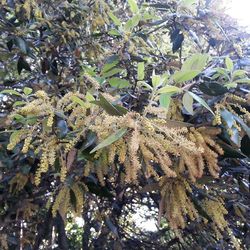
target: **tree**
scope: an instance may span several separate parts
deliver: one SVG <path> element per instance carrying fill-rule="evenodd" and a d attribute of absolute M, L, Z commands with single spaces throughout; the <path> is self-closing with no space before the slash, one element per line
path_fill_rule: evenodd
<path fill-rule="evenodd" d="M 0 60 L 1 94 L 0 157 L 1 169 L 0 186 L 1 208 L 0 244 L 2 249 L 187 249 L 194 247 L 200 249 L 246 249 L 249 244 L 249 179 L 249 111 L 248 44 L 249 35 L 243 32 L 215 1 L 188 1 L 138 1 L 134 0 L 86 1 L 73 0 L 63 1 L 2 1 L 0 13 Z M 150 216 L 158 219 L 159 231 L 149 233 L 136 225 L 132 215 L 141 207 L 152 212 Z M 74 222 L 76 218 L 82 218 L 82 226 Z"/>

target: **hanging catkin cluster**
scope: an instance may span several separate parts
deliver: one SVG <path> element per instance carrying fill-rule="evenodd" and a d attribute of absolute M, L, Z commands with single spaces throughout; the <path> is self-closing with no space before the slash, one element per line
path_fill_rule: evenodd
<path fill-rule="evenodd" d="M 70 207 L 72 209 L 69 211 L 75 211 L 76 215 L 80 215 L 81 214 L 84 202 L 84 198 L 85 192 L 89 189 L 83 183 L 77 182 L 71 186 L 63 185 L 65 186 L 61 187 L 58 193 L 55 198 L 54 202 L 52 206 L 52 213 L 53 217 L 55 217 L 58 211 L 64 219 L 66 215 L 69 210 Z M 71 200 L 71 192 L 74 197 L 74 204 Z"/>
<path fill-rule="evenodd" d="M 228 224 L 224 217 L 228 212 L 227 211 L 223 204 L 223 202 L 222 200 L 218 198 L 215 200 L 207 199 L 207 198 L 203 200 L 203 204 L 202 205 L 207 213 L 212 219 L 212 225 L 216 234 L 216 235 L 219 240 L 222 236 L 221 234 L 228 226 Z"/>
<path fill-rule="evenodd" d="M 15 116 L 22 115 L 28 122 L 20 130 L 16 130 L 11 134 L 8 146 L 7 145 L 8 150 L 12 150 L 20 143 L 22 143 L 22 153 L 27 154 L 29 150 L 33 150 L 35 154 L 40 160 L 35 173 L 34 184 L 39 185 L 41 181 L 42 174 L 48 172 L 49 168 L 53 169 L 56 158 L 60 158 L 71 150 L 79 140 L 81 136 L 85 134 L 85 126 L 89 124 L 93 118 L 93 116 L 87 117 L 87 112 L 91 111 L 90 103 L 84 100 L 85 96 L 79 93 L 69 92 L 61 98 L 54 97 L 50 98 L 46 92 L 40 90 L 35 93 L 25 105 L 21 107 L 17 107 L 10 116 L 15 122 Z M 60 173 L 62 182 L 65 180 L 67 172 L 65 164 L 62 164 Z M 65 132 L 62 130 L 69 131 L 74 131 L 69 138 L 66 133 L 62 139 L 60 133 Z M 65 127 L 61 128 L 58 124 L 61 119 Z M 31 122 L 29 125 L 29 118 Z"/>
<path fill-rule="evenodd" d="M 162 177 L 159 183 L 160 184 L 162 200 L 162 211 L 165 215 L 169 223 L 171 228 L 175 230 L 179 228 L 185 228 L 187 219 L 187 217 L 192 221 L 198 218 L 199 216 L 197 211 L 189 197 L 187 193 L 192 193 L 192 189 L 188 183 L 185 179 L 181 178 L 170 179 L 165 177 Z"/>
<path fill-rule="evenodd" d="M 219 169 L 217 159 L 223 152 L 214 139 L 221 130 L 212 128 L 187 128 L 179 123 L 157 118 L 148 118 L 135 112 L 128 112 L 122 116 L 109 115 L 104 111 L 100 112 L 100 108 L 86 100 L 85 96 L 76 92 L 69 92 L 61 98 L 49 98 L 45 92 L 39 90 L 26 105 L 18 108 L 13 112 L 12 116 L 21 115 L 25 117 L 33 116 L 37 118 L 31 123 L 23 126 L 23 128 L 12 133 L 8 147 L 11 151 L 20 143 L 22 153 L 27 154 L 31 149 L 40 160 L 35 173 L 34 184 L 39 185 L 44 174 L 50 171 L 59 171 L 60 180 L 63 184 L 53 202 L 52 213 L 54 217 L 58 211 L 64 217 L 70 207 L 74 209 L 76 214 L 80 214 L 83 206 L 84 194 L 87 188 L 77 183 L 69 185 L 66 178 L 71 174 L 68 168 L 68 156 L 78 142 L 82 141 L 90 130 L 97 138 L 97 145 L 120 130 L 124 131 L 123 135 L 92 154 L 92 160 L 87 160 L 83 166 L 83 175 L 87 176 L 92 173 L 96 174 L 100 184 L 104 186 L 106 178 L 111 180 L 121 171 L 121 182 L 137 184 L 142 176 L 159 181 L 164 211 L 172 229 L 184 228 L 188 219 L 193 220 L 198 219 L 198 214 L 189 196 L 191 189 L 187 176 L 192 183 L 203 176 L 205 169 L 214 177 L 218 177 Z M 57 158 L 60 165 L 58 169 L 54 166 Z M 71 195 L 75 196 L 75 204 L 72 206 Z M 60 127 L 58 123 L 65 127 Z"/>
<path fill-rule="evenodd" d="M 103 183 L 103 178 L 111 169 L 117 158 L 120 165 L 124 166 L 125 170 L 125 181 L 128 183 L 136 183 L 139 175 L 143 174 L 147 177 L 153 176 L 156 180 L 160 176 L 164 175 L 170 178 L 175 177 L 180 173 L 188 172 L 192 181 L 202 176 L 205 167 L 207 164 L 210 173 L 217 178 L 219 169 L 217 162 L 218 155 L 223 153 L 221 149 L 212 138 L 214 136 L 219 133 L 218 129 L 207 130 L 204 128 L 194 129 L 193 127 L 190 131 L 186 128 L 172 128 L 165 120 L 157 119 L 148 119 L 136 113 L 131 112 L 122 117 L 117 117 L 103 114 L 95 120 L 95 124 L 90 126 L 90 129 L 96 133 L 100 142 L 119 129 L 123 128 L 127 128 L 127 133 L 120 139 L 107 147 L 101 149 L 96 153 L 95 158 L 99 160 L 91 163 L 90 164 L 91 171 L 96 171 L 101 183 Z"/>
<path fill-rule="evenodd" d="M 188 134 L 189 139 L 198 147 L 196 148 L 202 148 L 202 150 L 196 152 L 196 154 L 188 154 L 188 152 L 182 152 L 181 157 L 179 163 L 179 170 L 182 174 L 187 169 L 191 180 L 194 182 L 197 178 L 201 178 L 203 174 L 206 165 L 211 175 L 216 178 L 218 177 L 220 169 L 218 165 L 218 156 L 223 154 L 222 148 L 215 142 L 213 138 L 220 133 L 220 129 L 214 128 L 209 128 L 201 127 L 196 129 L 194 128 L 190 128 L 190 132 Z"/>
<path fill-rule="evenodd" d="M 152 176 L 156 179 L 163 175 L 170 177 L 176 177 L 178 173 L 188 173 L 192 181 L 202 176 L 205 166 L 207 166 L 210 172 L 214 177 L 218 176 L 219 168 L 217 164 L 217 156 L 222 153 L 222 150 L 215 142 L 212 137 L 218 134 L 218 130 L 201 128 L 188 130 L 186 127 L 170 126 L 167 121 L 163 119 L 147 118 L 135 112 L 129 112 L 123 116 L 113 116 L 103 112 L 98 115 L 99 109 L 96 105 L 90 104 L 82 94 L 70 92 L 59 99 L 51 98 L 43 91 L 39 91 L 35 93 L 35 98 L 24 106 L 16 110 L 13 114 L 30 115 L 35 115 L 38 117 L 35 123 L 29 126 L 29 128 L 14 132 L 9 145 L 9 149 L 13 149 L 15 145 L 25 138 L 22 150 L 23 153 L 27 153 L 29 148 L 33 148 L 35 153 L 40 157 L 40 163 L 35 175 L 35 185 L 40 183 L 42 174 L 47 172 L 51 166 L 52 169 L 57 157 L 63 154 L 67 154 L 75 145 L 80 140 L 85 136 L 87 130 L 97 133 L 99 143 L 120 129 L 127 129 L 126 135 L 107 147 L 103 148 L 95 153 L 95 161 L 88 164 L 89 172 L 95 172 L 99 179 L 100 183 L 104 185 L 104 177 L 116 169 L 114 165 L 117 159 L 119 164 L 125 169 L 125 181 L 128 183 L 136 183 L 140 174 L 144 174 L 147 178 Z M 62 116 L 69 132 L 72 131 L 70 137 L 58 138 L 57 132 L 60 128 L 57 127 L 56 120 L 61 119 Z M 61 167 L 62 181 L 65 181 L 67 171 L 64 163 Z"/>
<path fill-rule="evenodd" d="M 212 228 L 215 233 L 215 235 L 218 240 L 222 238 L 225 231 L 226 231 L 230 238 L 231 243 L 233 247 L 233 248 L 238 250 L 242 249 L 239 243 L 239 241 L 235 237 L 232 231 L 229 227 L 228 223 L 225 218 L 225 217 L 228 213 L 227 209 L 225 208 L 224 203 L 222 199 L 217 197 L 216 199 L 209 199 L 207 198 L 202 201 L 202 206 L 211 219 L 212 220 L 211 225 Z"/>
<path fill-rule="evenodd" d="M 53 137 L 46 143 L 45 143 L 37 148 L 38 152 L 39 150 L 41 155 L 40 158 L 40 163 L 35 174 L 35 184 L 38 185 L 39 185 L 41 181 L 41 177 L 42 173 L 46 173 L 49 169 L 49 167 L 53 167 L 57 156 L 58 146 L 57 141 L 55 137 Z"/>

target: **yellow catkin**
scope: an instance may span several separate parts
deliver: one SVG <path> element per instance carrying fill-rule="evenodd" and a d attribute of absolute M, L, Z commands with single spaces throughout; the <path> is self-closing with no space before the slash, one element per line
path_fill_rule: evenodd
<path fill-rule="evenodd" d="M 65 219 L 66 216 L 70 205 L 70 189 L 68 188 L 67 187 L 65 193 L 64 191 L 64 196 L 58 209 L 62 217 Z"/>
<path fill-rule="evenodd" d="M 188 155 L 184 153 L 184 158 L 186 158 L 185 165 L 189 167 L 189 173 L 191 173 L 191 178 L 194 182 L 196 178 L 200 178 L 203 174 L 203 170 L 206 162 L 210 173 L 213 177 L 217 178 L 219 174 L 220 169 L 218 165 L 218 155 L 222 155 L 223 151 L 221 147 L 216 143 L 213 137 L 220 133 L 220 129 L 212 128 L 206 128 L 202 127 L 197 129 L 191 128 L 191 134 L 190 139 L 195 142 L 198 148 L 203 148 L 202 152 L 196 152 L 196 156 Z M 195 140 L 192 138 L 194 136 Z"/>
<path fill-rule="evenodd" d="M 114 163 L 116 153 L 117 147 L 116 143 L 111 145 L 110 145 L 108 153 L 108 163 Z"/>
<path fill-rule="evenodd" d="M 36 92 L 35 95 L 39 98 L 44 99 L 48 99 L 48 96 L 46 92 L 42 90 L 40 90 Z"/>
<path fill-rule="evenodd" d="M 83 191 L 80 187 L 78 183 L 74 183 L 72 187 L 71 188 L 75 195 L 76 199 L 76 214 L 81 214 L 81 213 L 83 206 L 84 201 L 83 196 L 84 195 Z"/>
<path fill-rule="evenodd" d="M 109 163 L 113 162 L 116 154 L 118 155 L 118 160 L 125 165 L 127 181 L 132 182 L 132 179 L 136 179 L 140 169 L 147 173 L 147 169 L 142 168 L 142 158 L 145 163 L 146 161 L 145 168 L 151 166 L 151 161 L 160 165 L 165 174 L 166 174 L 170 177 L 175 177 L 176 173 L 170 167 L 172 164 L 172 156 L 179 157 L 184 152 L 192 160 L 191 167 L 193 181 L 197 178 L 201 177 L 203 173 L 204 164 L 204 159 L 210 161 L 210 166 L 214 173 L 218 171 L 216 164 L 218 153 L 210 153 L 208 157 L 213 159 L 211 160 L 202 155 L 207 147 L 212 151 L 222 151 L 216 143 L 212 145 L 207 145 L 201 132 L 205 134 L 206 130 L 199 131 L 194 128 L 190 134 L 190 138 L 185 137 L 189 135 L 187 129 L 169 128 L 167 123 L 162 120 L 158 122 L 155 118 L 153 122 L 132 113 L 124 116 L 124 120 L 126 118 L 127 126 L 132 130 L 123 138 L 126 148 L 123 143 L 123 151 L 119 141 L 110 146 L 109 157 Z M 101 119 L 97 119 L 97 124 L 90 127 L 95 131 L 102 140 L 108 137 L 112 132 L 103 129 L 103 124 L 109 124 L 109 127 L 114 126 L 111 124 L 124 125 L 123 117 L 118 120 L 116 117 L 112 117 L 105 115 L 105 117 Z M 147 158 L 146 153 L 146 149 L 154 155 L 151 159 Z M 98 159 L 101 155 L 101 151 L 95 154 L 95 159 Z M 208 130 L 211 135 L 216 135 L 218 132 Z M 213 143 L 209 136 L 207 142 Z M 123 157 L 119 156 L 120 152 L 124 152 Z M 151 167 L 149 172 L 153 172 Z M 127 154 L 127 160 L 125 156 Z M 191 162 L 188 159 L 187 162 Z M 141 146 L 142 144 L 146 146 Z"/>
<path fill-rule="evenodd" d="M 60 181 L 63 182 L 65 181 L 67 174 L 67 169 L 66 165 L 62 165 L 60 171 Z"/>
<path fill-rule="evenodd" d="M 138 156 L 137 151 L 138 153 L 140 141 L 139 140 L 139 132 L 137 126 L 132 133 L 131 136 L 130 141 L 128 145 L 128 151 L 130 159 L 130 167 L 129 172 L 130 170 L 131 181 L 133 182 L 137 180 L 137 176 L 138 172 L 141 167 Z"/>
<path fill-rule="evenodd" d="M 119 146 L 118 155 L 118 159 L 121 164 L 125 162 L 126 157 L 127 153 L 127 146 L 124 140 L 121 140 L 121 142 Z"/>
<path fill-rule="evenodd" d="M 105 149 L 101 156 L 99 160 L 99 166 L 100 164 L 103 172 L 103 175 L 107 175 L 109 171 L 109 165 L 112 165 L 110 166 L 114 165 L 114 162 L 109 163 L 108 159 L 108 155 L 106 151 Z"/>
<path fill-rule="evenodd" d="M 187 182 L 183 179 L 176 178 L 171 180 L 161 182 L 163 183 L 160 185 L 162 198 L 164 202 L 163 205 L 163 210 L 165 213 L 170 225 L 172 229 L 176 229 L 180 228 L 183 229 L 186 225 L 186 215 L 192 220 L 198 219 L 198 213 L 190 199 L 187 194 L 190 190 L 190 187 Z"/>
<path fill-rule="evenodd" d="M 73 149 L 76 143 L 78 142 L 80 135 L 71 140 L 67 143 L 64 145 L 64 152 L 67 153 L 72 149 Z"/>
<path fill-rule="evenodd" d="M 95 78 L 91 76 L 87 73 L 85 73 L 84 76 L 86 79 L 86 80 L 90 82 L 95 89 L 99 89 L 100 88 L 100 84 L 99 83 Z"/>
<path fill-rule="evenodd" d="M 218 105 L 215 105 L 215 111 L 214 122 L 213 120 L 214 125 L 221 125 L 222 124 L 220 110 L 220 105 L 216 104 Z"/>
<path fill-rule="evenodd" d="M 247 100 L 239 96 L 233 94 L 229 94 L 225 97 L 228 98 L 231 100 L 235 101 L 236 102 L 243 103 L 247 103 Z"/>
<path fill-rule="evenodd" d="M 104 178 L 103 169 L 102 171 L 102 166 L 101 165 L 97 165 L 95 169 L 95 171 L 97 175 L 99 181 L 101 185 L 101 186 L 105 186 Z"/>
<path fill-rule="evenodd" d="M 62 187 L 56 197 L 52 207 L 52 213 L 53 217 L 55 217 L 57 212 L 59 209 L 61 204 L 64 200 L 65 196 L 66 195 L 68 191 L 68 187 L 64 186 L 65 187 Z"/>
<path fill-rule="evenodd" d="M 32 140 L 32 136 L 30 135 L 26 137 L 24 141 L 24 144 L 22 149 L 22 153 L 26 154 L 28 151 Z"/>
<path fill-rule="evenodd" d="M 91 162 L 87 161 L 89 162 L 86 162 L 86 163 L 83 170 L 83 176 L 87 177 L 90 173 L 91 169 Z"/>
<path fill-rule="evenodd" d="M 23 130 L 20 130 L 16 131 L 11 134 L 9 144 L 7 145 L 7 149 L 9 150 L 13 150 L 18 143 L 22 141 L 22 138 L 25 133 L 25 131 Z"/>
<path fill-rule="evenodd" d="M 41 181 L 41 175 L 42 173 L 46 173 L 47 172 L 49 167 L 48 154 L 47 150 L 45 149 L 42 153 L 41 159 L 40 160 L 40 164 L 35 174 L 35 185 L 39 185 Z"/>
<path fill-rule="evenodd" d="M 52 127 L 54 120 L 54 113 L 51 113 L 48 118 L 47 123 L 47 125 L 48 127 Z"/>
<path fill-rule="evenodd" d="M 204 208 L 207 213 L 212 219 L 214 228 L 217 233 L 218 240 L 221 236 L 221 232 L 223 232 L 228 226 L 228 224 L 224 216 L 228 213 L 226 209 L 223 204 L 223 201 L 218 199 L 219 200 L 212 200 L 205 198 L 202 203 Z"/>

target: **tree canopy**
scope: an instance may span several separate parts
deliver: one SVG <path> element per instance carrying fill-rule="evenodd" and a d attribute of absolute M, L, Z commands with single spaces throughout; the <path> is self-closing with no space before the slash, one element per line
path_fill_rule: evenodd
<path fill-rule="evenodd" d="M 249 172 L 250 103 L 249 76 L 249 36 L 224 10 L 215 0 L 175 0 L 171 1 L 137 0 L 89 0 L 45 1 L 35 0 L 0 0 L 0 104 L 0 249 L 63 249 L 192 249 L 248 249 L 250 242 Z M 139 225 L 136 218 L 141 215 L 147 220 L 156 222 L 157 231 Z"/>

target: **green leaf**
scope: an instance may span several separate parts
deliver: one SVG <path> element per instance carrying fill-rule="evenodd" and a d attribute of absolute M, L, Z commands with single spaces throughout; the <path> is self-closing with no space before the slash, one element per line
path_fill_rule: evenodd
<path fill-rule="evenodd" d="M 237 83 L 235 82 L 230 82 L 224 85 L 227 89 L 233 88 L 236 88 L 237 87 Z"/>
<path fill-rule="evenodd" d="M 14 39 L 14 41 L 16 45 L 24 54 L 28 54 L 29 52 L 29 48 L 27 43 L 23 38 L 17 37 Z"/>
<path fill-rule="evenodd" d="M 182 89 L 175 86 L 167 85 L 161 88 L 157 91 L 158 94 L 167 93 L 171 93 L 171 94 L 175 93 L 182 92 Z"/>
<path fill-rule="evenodd" d="M 171 99 L 172 94 L 170 93 L 163 93 L 165 94 L 160 94 L 160 100 L 159 98 L 160 106 L 161 107 L 162 107 L 166 109 L 167 110 L 168 110 L 170 105 Z"/>
<path fill-rule="evenodd" d="M 132 17 L 132 18 L 127 21 L 124 27 L 125 31 L 131 31 L 134 27 L 138 25 L 138 24 L 141 19 L 141 15 L 137 14 L 136 15 Z"/>
<path fill-rule="evenodd" d="M 247 134 L 250 139 L 250 129 L 240 117 L 234 114 L 233 115 L 234 119 L 241 125 L 243 129 Z"/>
<path fill-rule="evenodd" d="M 189 71 L 179 71 L 173 74 L 172 79 L 177 83 L 182 83 L 186 81 L 189 81 L 196 77 L 196 76 L 201 72 L 196 70 L 193 70 Z"/>
<path fill-rule="evenodd" d="M 88 102 L 95 101 L 95 99 L 93 95 L 88 92 L 87 92 L 85 97 Z"/>
<path fill-rule="evenodd" d="M 235 70 L 232 75 L 233 79 L 237 78 L 238 77 L 245 77 L 247 72 L 244 70 Z"/>
<path fill-rule="evenodd" d="M 246 158 L 247 156 L 243 154 L 240 150 L 236 149 L 230 145 L 221 140 L 218 141 L 219 144 L 222 148 L 224 152 L 223 157 L 228 158 Z"/>
<path fill-rule="evenodd" d="M 144 12 L 142 13 L 143 17 L 143 20 L 147 21 L 145 20 L 151 20 L 156 19 L 159 17 L 157 16 L 156 15 L 149 12 Z"/>
<path fill-rule="evenodd" d="M 232 60 L 228 57 L 226 57 L 225 60 L 225 64 L 227 69 L 231 72 L 232 72 L 234 65 Z"/>
<path fill-rule="evenodd" d="M 153 73 L 152 78 L 152 84 L 155 90 L 161 83 L 161 76 L 159 75 L 154 75 Z"/>
<path fill-rule="evenodd" d="M 114 105 L 112 104 L 108 101 L 101 95 L 100 96 L 100 100 L 98 101 L 93 101 L 91 102 L 103 108 L 107 113 L 111 115 L 120 116 L 124 115 L 124 109 L 122 113 L 121 109 L 117 109 L 117 106 L 119 105 Z M 126 111 L 127 113 L 127 110 Z"/>
<path fill-rule="evenodd" d="M 230 77 L 226 69 L 222 68 L 216 68 L 216 71 L 220 74 L 224 76 L 229 80 L 230 80 Z"/>
<path fill-rule="evenodd" d="M 182 102 L 184 107 L 188 112 L 189 113 L 192 115 L 194 114 L 193 109 L 193 97 L 187 92 L 183 95 Z"/>
<path fill-rule="evenodd" d="M 243 78 L 245 79 L 241 79 L 235 80 L 236 83 L 240 83 L 245 84 L 243 83 L 247 84 L 250 84 L 250 79 L 248 78 Z"/>
<path fill-rule="evenodd" d="M 25 105 L 27 103 L 23 101 L 16 101 L 13 105 L 13 107 Z"/>
<path fill-rule="evenodd" d="M 36 116 L 27 116 L 26 119 L 26 123 L 29 125 L 33 125 L 37 122 L 37 118 L 39 117 Z"/>
<path fill-rule="evenodd" d="M 249 148 L 250 142 L 250 137 L 247 136 L 249 135 L 245 135 L 245 137 L 244 135 L 241 141 L 241 151 L 246 155 L 249 157 L 250 157 L 250 146 Z"/>
<path fill-rule="evenodd" d="M 130 8 L 133 13 L 137 13 L 139 10 L 137 3 L 137 1 L 135 0 L 128 0 L 128 5 L 129 3 Z"/>
<path fill-rule="evenodd" d="M 101 74 L 102 74 L 108 71 L 114 67 L 119 63 L 119 57 L 115 55 L 114 56 L 110 56 L 107 60 L 102 70 Z"/>
<path fill-rule="evenodd" d="M 10 89 L 6 89 L 2 91 L 1 90 L 0 94 L 9 94 L 18 96 L 22 96 L 20 93 L 15 90 Z"/>
<path fill-rule="evenodd" d="M 76 96 L 72 96 L 71 99 L 72 101 L 78 104 L 83 107 L 86 107 L 86 105 L 84 101 L 78 97 Z"/>
<path fill-rule="evenodd" d="M 231 141 L 237 145 L 238 146 L 240 146 L 240 138 L 238 129 L 234 127 L 231 128 L 232 134 L 230 137 Z"/>
<path fill-rule="evenodd" d="M 112 77 L 114 78 L 110 78 L 108 81 L 109 83 L 112 87 L 121 88 L 125 88 L 130 86 L 130 84 L 128 80 L 123 79 L 116 77 Z"/>
<path fill-rule="evenodd" d="M 68 133 L 69 131 L 67 123 L 65 120 L 61 119 L 60 120 L 58 119 L 57 121 L 55 130 L 56 130 L 57 137 L 61 139 L 65 137 Z"/>
<path fill-rule="evenodd" d="M 183 64 L 181 70 L 177 72 L 173 75 L 173 79 L 176 83 L 180 83 L 191 80 L 202 72 L 204 68 L 207 64 L 209 60 L 209 55 L 205 54 L 194 54 L 194 55 L 187 59 Z"/>
<path fill-rule="evenodd" d="M 161 75 L 162 81 L 163 86 L 165 86 L 169 80 L 169 76 L 170 77 L 168 73 L 165 73 Z"/>
<path fill-rule="evenodd" d="M 216 73 L 211 76 L 211 80 L 214 80 L 220 77 L 222 75 L 218 73 Z"/>
<path fill-rule="evenodd" d="M 122 106 L 115 104 L 112 105 L 122 114 L 124 115 L 129 111 L 127 109 Z"/>
<path fill-rule="evenodd" d="M 207 64 L 209 60 L 210 59 L 208 54 L 194 54 L 185 61 L 182 66 L 181 71 L 197 71 L 197 75 L 202 72 L 204 68 Z"/>
<path fill-rule="evenodd" d="M 32 89 L 28 87 L 24 87 L 23 91 L 26 96 L 27 96 L 33 92 L 33 90 Z"/>
<path fill-rule="evenodd" d="M 214 115 L 216 115 L 214 113 L 205 101 L 200 97 L 193 93 L 189 91 L 187 91 L 193 98 L 194 99 L 198 102 L 204 107 L 208 110 Z"/>
<path fill-rule="evenodd" d="M 152 91 L 153 90 L 152 86 L 151 86 L 147 83 L 144 81 L 138 81 L 138 84 L 141 86 L 143 86 L 147 89 Z"/>
<path fill-rule="evenodd" d="M 21 56 L 20 56 L 17 63 L 17 69 L 19 74 L 21 74 L 21 71 L 24 69 L 28 71 L 31 71 L 31 69 L 29 65 L 25 59 Z"/>
<path fill-rule="evenodd" d="M 19 114 L 14 114 L 13 117 L 13 119 L 18 120 L 20 121 L 25 119 L 25 117 Z"/>
<path fill-rule="evenodd" d="M 91 146 L 92 146 L 96 143 L 97 139 L 97 137 L 95 133 L 91 131 L 87 132 L 87 134 L 85 140 L 82 145 L 79 151 L 83 151 L 90 147 Z"/>
<path fill-rule="evenodd" d="M 145 69 L 144 62 L 139 62 L 137 66 L 137 79 L 139 80 L 143 80 L 144 78 L 144 73 Z"/>
<path fill-rule="evenodd" d="M 204 93 L 211 96 L 217 96 L 222 95 L 228 92 L 228 89 L 226 88 L 220 84 L 216 82 L 204 82 L 199 85 L 199 89 Z"/>
<path fill-rule="evenodd" d="M 124 70 L 121 68 L 114 68 L 102 74 L 102 77 L 108 78 L 109 77 L 122 72 Z"/>
<path fill-rule="evenodd" d="M 122 138 L 123 135 L 127 132 L 127 128 L 122 128 L 120 129 L 113 134 L 108 137 L 100 143 L 93 149 L 90 152 L 91 154 L 97 151 L 98 150 L 99 150 L 110 145 L 121 138 Z"/>
<path fill-rule="evenodd" d="M 101 85 L 103 85 L 104 84 L 106 79 L 103 77 L 95 76 L 94 79 Z"/>
<path fill-rule="evenodd" d="M 122 24 L 119 18 L 118 18 L 110 11 L 109 10 L 108 15 L 113 22 L 116 26 L 121 26 Z"/>
<path fill-rule="evenodd" d="M 67 116 L 66 117 L 63 113 L 56 111 L 55 110 L 55 115 L 59 118 L 66 120 L 68 119 Z"/>
<path fill-rule="evenodd" d="M 121 36 L 121 33 L 116 29 L 110 29 L 108 32 L 109 35 L 114 36 Z"/>
<path fill-rule="evenodd" d="M 224 110 L 221 110 L 220 115 L 221 113 L 221 116 L 226 123 L 228 128 L 230 128 L 231 129 L 234 124 L 234 119 L 233 114 L 226 109 L 222 109 Z"/>

